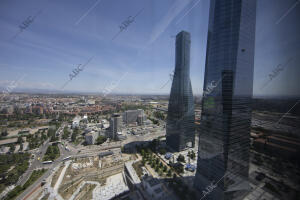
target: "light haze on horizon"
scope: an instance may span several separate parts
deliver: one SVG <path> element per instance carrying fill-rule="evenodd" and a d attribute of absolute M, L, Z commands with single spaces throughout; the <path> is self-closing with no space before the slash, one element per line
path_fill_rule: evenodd
<path fill-rule="evenodd" d="M 102 93 L 103 90 L 113 82 L 117 84 L 111 93 L 138 94 L 169 94 L 171 85 L 170 76 L 175 66 L 175 43 L 174 36 L 182 30 L 191 32 L 191 61 L 190 65 L 192 88 L 195 95 L 202 94 L 205 63 L 208 21 L 209 0 L 161 0 L 147 1 L 129 0 L 123 1 L 93 0 L 77 1 L 65 0 L 61 1 L 55 0 L 29 0 L 25 2 L 18 0 L 1 0 L 0 5 L 0 22 L 1 26 L 0 49 L 0 87 L 5 87 L 12 81 L 24 76 L 16 90 L 27 89 L 59 90 L 69 78 L 69 74 L 80 64 L 85 64 L 90 57 L 95 56 L 88 65 L 71 81 L 64 87 L 65 91 Z M 295 5 L 296 0 L 266 0 L 258 1 L 257 10 L 255 62 L 254 71 L 254 95 L 300 95 L 300 85 L 300 69 L 298 65 L 300 61 L 300 28 L 297 21 L 300 17 L 300 4 Z M 29 16 L 33 16 L 41 10 L 42 11 L 27 28 L 14 39 L 9 40 L 19 31 L 19 27 Z M 271 81 L 261 89 L 274 69 L 280 64 L 283 65 L 289 61 L 288 65 Z M 113 40 L 113 36 L 119 32 L 121 24 L 130 16 L 134 16 L 141 11 L 134 21 Z"/>

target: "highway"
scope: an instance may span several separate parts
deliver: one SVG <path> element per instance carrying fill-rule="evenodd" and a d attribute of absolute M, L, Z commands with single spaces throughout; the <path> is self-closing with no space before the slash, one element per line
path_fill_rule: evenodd
<path fill-rule="evenodd" d="M 43 180 L 49 177 L 52 173 L 55 167 L 56 167 L 62 162 L 64 161 L 62 160 L 68 156 L 72 156 L 76 154 L 78 152 L 67 151 L 63 148 L 61 144 L 59 144 L 59 146 L 61 153 L 60 157 L 51 164 L 40 164 L 40 163 L 35 166 L 39 167 L 48 168 L 47 172 L 41 177 L 33 184 L 29 187 L 20 195 L 15 199 L 19 200 L 23 200 L 27 195 L 31 193 L 31 191 L 35 189 L 40 186 Z M 35 169 L 37 169 L 36 167 Z"/>
<path fill-rule="evenodd" d="M 34 157 L 34 159 L 31 164 L 29 168 L 26 171 L 20 178 L 17 183 L 17 185 L 24 185 L 26 181 L 27 181 L 34 169 L 41 168 L 41 160 L 44 155 L 45 154 L 47 149 L 49 145 L 49 138 L 38 150 L 37 152 L 33 153 Z M 40 160 L 37 159 L 40 158 Z"/>
<path fill-rule="evenodd" d="M 43 180 L 50 176 L 54 168 L 60 164 L 63 160 L 65 157 L 74 155 L 78 152 L 74 149 L 73 151 L 67 151 L 61 144 L 57 144 L 60 150 L 60 157 L 50 164 L 42 164 L 42 160 L 45 153 L 46 153 L 48 146 L 52 144 L 51 143 L 48 138 L 48 140 L 38 149 L 38 151 L 34 153 L 35 157 L 30 166 L 27 170 L 22 176 L 19 180 L 17 184 L 19 185 L 23 185 L 28 179 L 33 171 L 37 169 L 44 168 L 48 169 L 46 173 L 36 181 L 15 199 L 20 200 L 25 199 L 28 195 L 29 194 L 38 187 L 40 187 L 41 184 Z M 57 130 L 57 134 L 59 132 L 63 129 L 64 125 Z"/>
<path fill-rule="evenodd" d="M 45 168 L 45 166 L 46 165 L 42 164 L 42 160 L 46 152 L 49 145 L 51 145 L 50 140 L 49 138 L 46 142 L 36 150 L 33 150 L 34 159 L 31 163 L 29 167 L 26 171 L 20 178 L 17 183 L 17 185 L 24 185 L 30 176 L 32 172 L 36 169 L 43 168 Z M 66 125 L 62 125 L 56 132 L 56 134 L 60 132 L 63 128 Z M 62 155 L 64 155 L 63 153 Z"/>
<path fill-rule="evenodd" d="M 33 171 L 40 168 L 44 168 L 48 169 L 47 172 L 30 186 L 22 193 L 15 199 L 22 200 L 29 197 L 37 188 L 41 186 L 42 181 L 48 178 L 53 172 L 55 167 L 57 167 L 63 160 L 65 158 L 69 156 L 74 157 L 83 157 L 94 156 L 98 155 L 101 151 L 110 150 L 115 151 L 115 153 L 119 152 L 122 145 L 135 141 L 144 141 L 151 140 L 159 136 L 165 135 L 165 131 L 159 131 L 154 134 L 148 134 L 139 136 L 135 136 L 129 135 L 127 139 L 123 141 L 119 142 L 114 142 L 108 143 L 98 146 L 87 146 L 79 148 L 72 145 L 67 142 L 65 145 L 69 146 L 70 151 L 67 151 L 63 145 L 58 144 L 60 151 L 60 157 L 50 164 L 42 164 L 42 159 L 49 145 L 52 145 L 48 140 L 45 144 L 39 148 L 39 151 L 35 153 L 35 158 L 30 166 L 23 176 L 19 179 L 19 184 L 22 185 L 27 181 Z M 40 156 L 40 160 L 36 159 Z M 60 130 L 62 129 L 58 129 L 58 131 Z"/>

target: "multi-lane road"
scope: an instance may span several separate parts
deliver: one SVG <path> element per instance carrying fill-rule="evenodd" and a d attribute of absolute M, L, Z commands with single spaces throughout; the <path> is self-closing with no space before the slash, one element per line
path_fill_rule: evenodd
<path fill-rule="evenodd" d="M 27 195 L 29 194 L 38 187 L 40 187 L 41 184 L 43 180 L 50 176 L 53 171 L 53 169 L 67 157 L 70 156 L 74 155 L 78 152 L 74 149 L 73 151 L 68 151 L 60 144 L 58 144 L 60 151 L 60 157 L 52 163 L 50 164 L 43 164 L 42 161 L 43 157 L 47 150 L 48 146 L 53 144 L 48 139 L 43 145 L 33 152 L 34 158 L 34 159 L 31 163 L 30 167 L 27 170 L 21 177 L 18 182 L 17 185 L 24 185 L 28 179 L 31 175 L 33 171 L 37 169 L 44 168 L 48 169 L 46 173 L 25 190 L 22 194 L 21 194 L 15 199 L 24 199 L 29 196 Z M 59 128 L 56 133 L 60 133 L 63 130 L 64 126 L 63 124 L 62 127 Z"/>
<path fill-rule="evenodd" d="M 74 157 L 81 157 L 96 156 L 102 151 L 110 150 L 115 151 L 115 153 L 119 152 L 122 145 L 135 141 L 140 141 L 151 140 L 159 136 L 165 135 L 165 131 L 159 131 L 154 134 L 149 134 L 138 136 L 129 136 L 126 140 L 119 142 L 114 142 L 108 143 L 98 146 L 93 146 L 83 147 L 79 148 L 67 143 L 69 150 L 66 150 L 62 144 L 58 144 L 60 151 L 60 157 L 56 160 L 49 164 L 43 164 L 42 159 L 48 147 L 51 143 L 47 141 L 39 148 L 37 152 L 34 153 L 35 157 L 33 161 L 28 169 L 21 178 L 18 183 L 19 185 L 23 185 L 28 179 L 33 171 L 40 168 L 48 168 L 47 172 L 43 175 L 16 198 L 18 200 L 29 199 L 30 195 L 41 186 L 42 181 L 47 179 L 53 172 L 55 167 L 57 167 L 60 163 L 64 161 L 65 158 L 69 156 Z M 62 130 L 63 128 L 62 126 L 58 131 Z"/>
<path fill-rule="evenodd" d="M 17 185 L 24 185 L 26 181 L 27 181 L 34 169 L 40 168 L 43 167 L 41 161 L 42 158 L 46 152 L 47 149 L 49 145 L 49 140 L 47 140 L 39 149 L 32 154 L 33 156 L 34 154 L 34 159 L 31 163 L 30 167 L 27 170 L 21 177 L 17 183 Z"/>
<path fill-rule="evenodd" d="M 59 143 L 60 153 L 60 157 L 56 160 L 52 162 L 54 163 L 48 164 L 43 164 L 40 162 L 35 162 L 31 165 L 31 170 L 37 169 L 42 167 L 48 169 L 46 173 L 42 176 L 30 186 L 20 195 L 17 198 L 17 200 L 22 200 L 26 198 L 24 197 L 28 197 L 28 193 L 29 194 L 34 190 L 40 186 L 43 180 L 47 179 L 53 172 L 55 167 L 57 167 L 66 157 L 75 155 L 78 152 L 76 151 L 68 151 L 60 144 Z M 35 163 L 37 164 L 33 165 Z M 37 168 L 34 168 L 35 167 Z"/>

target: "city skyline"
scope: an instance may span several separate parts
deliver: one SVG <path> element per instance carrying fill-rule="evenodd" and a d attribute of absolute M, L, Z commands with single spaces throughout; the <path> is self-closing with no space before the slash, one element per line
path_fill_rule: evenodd
<path fill-rule="evenodd" d="M 167 1 L 156 4 L 145 3 L 138 1 L 131 1 L 127 3 L 120 2 L 121 6 L 115 6 L 107 1 L 88 1 L 84 3 L 72 4 L 66 2 L 36 1 L 32 0 L 28 4 L 9 1 L 2 1 L 0 20 L 3 30 L 0 41 L 0 47 L 3 53 L 0 58 L 1 78 L 0 87 L 4 88 L 12 82 L 17 80 L 26 75 L 12 92 L 16 91 L 60 91 L 61 86 L 69 80 L 69 76 L 78 65 L 86 63 L 90 57 L 95 56 L 91 61 L 61 92 L 93 92 L 101 95 L 107 86 L 123 78 L 110 93 L 137 94 L 169 94 L 171 83 L 162 88 L 172 70 L 174 52 L 167 50 L 174 48 L 174 35 L 181 30 L 186 30 L 192 34 L 193 44 L 191 51 L 191 77 L 194 95 L 202 94 L 206 45 L 208 13 L 208 1 L 202 0 L 192 9 L 197 1 Z M 267 1 L 258 3 L 258 14 L 255 67 L 254 72 L 254 95 L 296 95 L 299 90 L 299 81 L 296 76 L 300 70 L 296 66 L 299 59 L 297 48 L 299 44 L 299 28 L 294 25 L 298 17 L 299 5 L 289 10 L 295 2 L 291 1 L 278 1 L 278 7 Z M 291 62 L 265 87 L 261 89 L 271 73 L 279 65 L 284 65 L 292 58 Z M 122 26 L 122 32 L 111 42 L 112 36 L 119 32 L 119 27 L 127 21 L 126 26 Z M 9 41 L 19 31 L 21 25 L 22 31 L 13 41 Z M 189 22 L 197 19 L 197 26 Z M 62 8 L 68 8 L 68 13 L 64 12 Z M 157 10 L 154 14 L 151 9 Z"/>
<path fill-rule="evenodd" d="M 0 5 L 0 164 L 0 199 L 7 200 L 42 199 L 145 200 L 297 200 L 300 195 L 300 68 L 300 27 L 298 22 L 300 17 L 300 0 L 128 0 L 124 1 L 94 0 L 77 1 L 67 0 L 1 0 Z"/>

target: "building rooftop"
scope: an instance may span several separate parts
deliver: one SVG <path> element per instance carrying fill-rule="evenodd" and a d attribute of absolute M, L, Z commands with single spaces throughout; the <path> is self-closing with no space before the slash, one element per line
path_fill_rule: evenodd
<path fill-rule="evenodd" d="M 131 178 L 132 178 L 132 181 L 136 184 L 142 183 L 141 182 L 132 165 L 133 163 L 133 161 L 129 161 L 131 162 L 127 162 L 125 163 L 126 169 L 127 169 L 129 173 Z"/>
<path fill-rule="evenodd" d="M 12 138 L 10 139 L 0 140 L 0 145 L 4 145 L 7 144 L 16 143 L 18 139 L 19 138 Z"/>

